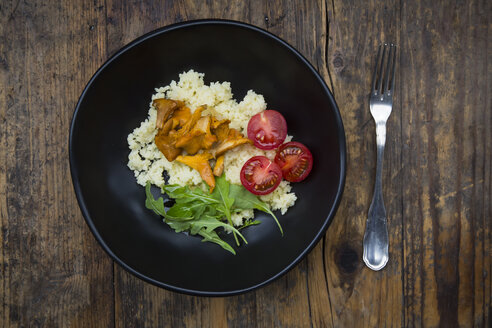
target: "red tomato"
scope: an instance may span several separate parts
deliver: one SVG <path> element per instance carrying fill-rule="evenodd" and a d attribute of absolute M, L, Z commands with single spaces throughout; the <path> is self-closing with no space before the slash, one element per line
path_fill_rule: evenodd
<path fill-rule="evenodd" d="M 278 112 L 274 110 L 266 110 L 253 116 L 248 123 L 247 132 L 248 138 L 253 141 L 256 147 L 265 150 L 269 150 L 274 149 L 281 145 L 285 139 L 287 134 L 287 126 L 285 118 Z"/>
<path fill-rule="evenodd" d="M 243 185 L 250 192 L 257 195 L 265 195 L 270 193 L 277 188 L 282 179 L 282 171 L 276 163 L 272 162 L 265 156 L 254 156 L 247 161 L 243 166 L 240 173 L 240 178 Z"/>
<path fill-rule="evenodd" d="M 274 160 L 281 169 L 284 179 L 291 182 L 298 182 L 304 180 L 309 174 L 312 168 L 313 160 L 311 153 L 306 146 L 298 142 L 288 142 L 279 147 Z"/>

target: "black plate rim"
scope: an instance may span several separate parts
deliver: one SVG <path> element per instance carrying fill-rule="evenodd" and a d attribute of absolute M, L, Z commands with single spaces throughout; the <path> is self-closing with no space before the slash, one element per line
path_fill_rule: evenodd
<path fill-rule="evenodd" d="M 141 36 L 124 46 L 109 58 L 93 75 L 85 87 L 76 105 L 70 126 L 69 137 L 69 160 L 72 182 L 78 203 L 85 220 L 96 240 L 110 257 L 124 269 L 135 276 L 156 286 L 180 293 L 196 296 L 218 297 L 238 295 L 263 287 L 284 275 L 299 263 L 314 247 L 325 233 L 332 221 L 339 206 L 345 185 L 346 173 L 346 141 L 344 128 L 339 109 L 332 94 L 324 80 L 308 60 L 292 46 L 279 37 L 259 27 L 239 21 L 222 19 L 200 19 L 172 24 L 151 31 Z M 95 227 L 83 198 L 79 182 L 76 178 L 78 174 L 77 165 L 74 161 L 73 150 L 73 132 L 76 119 L 85 95 L 98 75 L 113 61 L 130 49 L 152 37 L 178 29 L 199 25 L 214 25 L 212 24 L 240 27 L 260 33 L 285 47 L 303 62 L 319 81 L 329 98 L 331 105 L 335 110 L 336 123 L 340 128 L 338 133 L 340 152 L 340 177 L 334 203 L 323 225 L 312 241 L 295 260 L 290 263 L 282 270 L 265 281 L 246 288 L 227 291 L 208 291 L 189 289 L 171 285 L 151 278 L 139 272 L 128 265 L 115 254 L 105 242 Z"/>

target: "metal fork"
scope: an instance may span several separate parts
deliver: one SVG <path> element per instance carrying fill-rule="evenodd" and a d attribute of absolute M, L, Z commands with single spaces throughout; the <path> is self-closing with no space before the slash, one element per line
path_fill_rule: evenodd
<path fill-rule="evenodd" d="M 384 44 L 379 47 L 378 55 L 374 72 L 370 97 L 370 111 L 376 123 L 377 163 L 376 175 L 373 198 L 369 209 L 363 243 L 363 260 L 370 269 L 377 271 L 382 269 L 387 263 L 389 258 L 388 249 L 389 242 L 388 239 L 387 218 L 383 200 L 382 189 L 382 174 L 383 158 L 386 139 L 386 123 L 392 111 L 392 99 L 394 91 L 395 78 L 396 46 L 392 44 Z M 385 55 L 388 50 L 388 56 L 385 64 Z"/>

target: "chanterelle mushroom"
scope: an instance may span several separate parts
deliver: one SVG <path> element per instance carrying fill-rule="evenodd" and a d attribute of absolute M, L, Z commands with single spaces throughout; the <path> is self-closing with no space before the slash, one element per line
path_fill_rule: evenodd
<path fill-rule="evenodd" d="M 211 116 L 204 116 L 199 119 L 196 123 L 194 127 L 186 134 L 179 138 L 176 142 L 176 146 L 184 149 L 188 154 L 192 155 L 197 153 L 201 149 L 207 150 L 211 148 L 213 144 L 217 141 L 217 137 L 211 134 L 210 128 L 211 122 Z"/>
<path fill-rule="evenodd" d="M 184 102 L 162 98 L 153 100 L 153 106 L 156 108 L 157 112 L 156 124 L 156 128 L 162 128 L 164 124 L 168 119 L 171 114 L 178 108 L 184 106 Z"/>
<path fill-rule="evenodd" d="M 216 118 L 212 118 L 211 126 L 212 132 L 218 138 L 218 142 L 220 142 L 226 139 L 230 128 L 229 127 L 230 120 L 225 119 L 223 120 L 217 120 Z"/>
<path fill-rule="evenodd" d="M 180 156 L 182 149 L 175 147 L 175 140 L 173 136 L 169 136 L 168 133 L 169 129 L 166 133 L 165 129 L 160 129 L 156 135 L 154 140 L 157 147 L 164 155 L 169 162 L 174 161 L 179 154 Z"/>
<path fill-rule="evenodd" d="M 251 145 L 252 141 L 250 139 L 243 137 L 241 133 L 238 131 L 234 129 L 229 129 L 227 136 L 227 137 L 220 142 L 218 144 L 213 150 L 215 157 L 217 157 L 223 154 L 227 151 L 236 147 L 243 144 L 250 143 Z"/>
<path fill-rule="evenodd" d="M 181 155 L 176 158 L 177 161 L 187 165 L 194 169 L 198 171 L 203 180 L 208 184 L 210 188 L 211 193 L 215 187 L 215 180 L 209 161 L 214 156 L 206 151 L 202 153 L 191 156 L 183 156 Z"/>
<path fill-rule="evenodd" d="M 184 106 L 175 110 L 169 120 L 172 121 L 172 129 L 176 129 L 178 127 L 182 127 L 191 117 L 191 113 L 190 108 Z"/>
<path fill-rule="evenodd" d="M 229 128 L 229 119 L 219 120 L 209 115 L 201 117 L 202 112 L 206 109 L 206 105 L 196 108 L 193 113 L 183 102 L 167 99 L 155 99 L 153 103 L 157 110 L 156 126 L 158 131 L 155 137 L 155 144 L 169 161 L 176 160 L 197 170 L 203 179 L 210 187 L 211 193 L 215 186 L 214 174 L 219 177 L 224 169 L 224 153 L 229 150 L 245 143 L 252 143 L 249 139 L 244 137 L 238 130 Z M 216 157 L 216 162 L 213 172 L 208 161 Z M 185 150 L 188 156 L 181 156 L 182 150 Z M 201 150 L 205 152 L 198 154 Z"/>
<path fill-rule="evenodd" d="M 181 137 L 187 134 L 194 126 L 201 117 L 201 113 L 206 109 L 206 106 L 201 106 L 195 109 L 195 110 L 188 120 L 187 120 L 179 130 L 175 131 L 171 131 L 170 133 L 174 133 L 177 141 L 180 137 Z"/>
<path fill-rule="evenodd" d="M 224 166 L 224 155 L 220 155 L 216 160 L 215 165 L 213 169 L 213 174 L 216 176 L 221 176 L 223 172 Z"/>

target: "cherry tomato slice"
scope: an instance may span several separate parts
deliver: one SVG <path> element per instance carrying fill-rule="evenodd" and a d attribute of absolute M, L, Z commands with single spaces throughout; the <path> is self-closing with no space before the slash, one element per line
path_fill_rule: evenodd
<path fill-rule="evenodd" d="M 247 190 L 256 195 L 265 195 L 274 191 L 280 183 L 282 179 L 282 172 L 278 165 L 264 156 L 254 156 L 247 161 L 243 166 L 240 173 L 241 182 Z"/>
<path fill-rule="evenodd" d="M 279 147 L 274 160 L 281 169 L 284 179 L 291 182 L 298 182 L 304 180 L 309 174 L 312 168 L 313 158 L 311 153 L 306 146 L 298 142 L 288 142 Z"/>
<path fill-rule="evenodd" d="M 287 134 L 287 126 L 286 121 L 282 114 L 274 110 L 266 110 L 253 116 L 248 123 L 247 132 L 248 138 L 253 141 L 256 147 L 265 150 L 269 150 L 274 149 L 281 145 L 285 139 Z"/>

